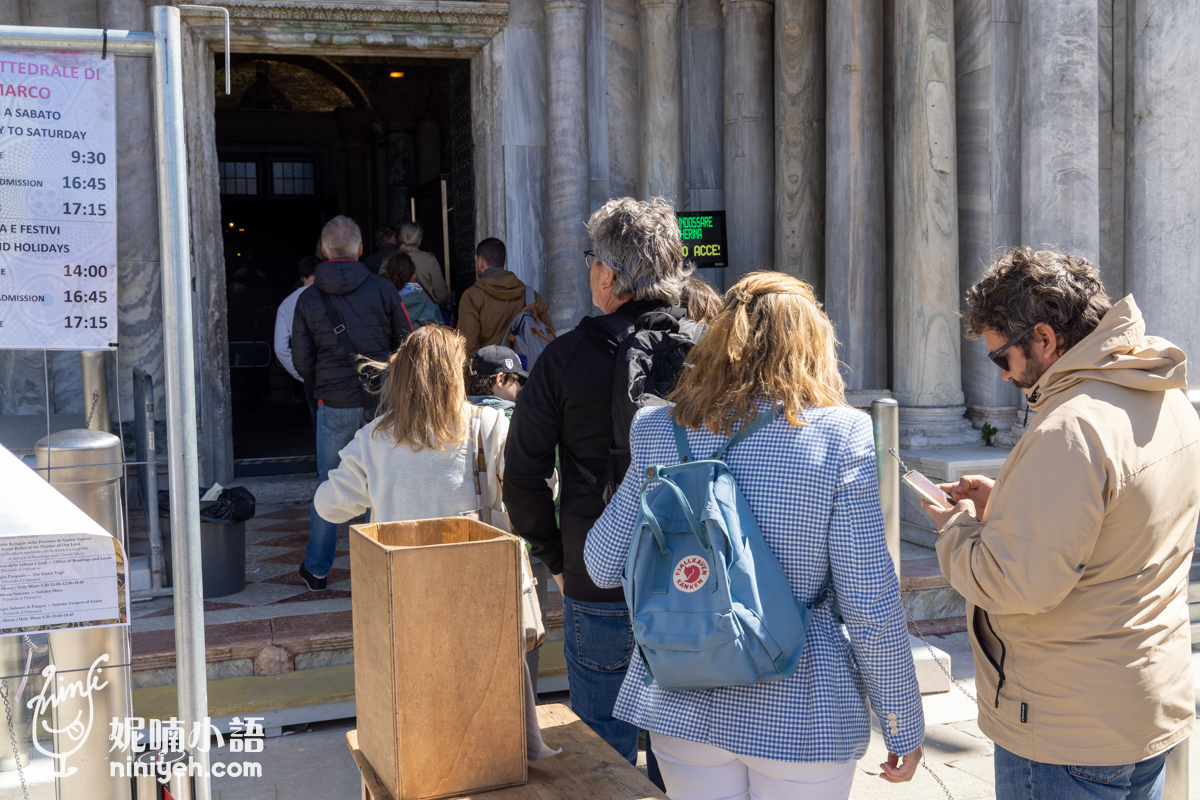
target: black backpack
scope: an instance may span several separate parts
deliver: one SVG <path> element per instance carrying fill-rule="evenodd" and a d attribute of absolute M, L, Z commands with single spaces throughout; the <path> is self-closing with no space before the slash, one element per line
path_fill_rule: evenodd
<path fill-rule="evenodd" d="M 571 457 L 582 474 L 600 493 L 607 503 L 620 485 L 631 463 L 629 434 L 633 416 L 642 408 L 670 405 L 665 398 L 674 388 L 687 356 L 707 330 L 707 325 L 688 319 L 684 310 L 679 308 L 663 308 L 644 313 L 630 324 L 628 318 L 612 315 L 585 319 L 579 327 L 615 356 L 612 408 L 613 433 L 606 472 L 603 481 Z"/>

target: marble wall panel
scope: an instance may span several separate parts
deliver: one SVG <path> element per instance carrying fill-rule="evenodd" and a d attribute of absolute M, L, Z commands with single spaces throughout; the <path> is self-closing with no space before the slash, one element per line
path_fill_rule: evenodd
<path fill-rule="evenodd" d="M 505 145 L 546 146 L 546 74 L 547 65 L 544 32 L 535 26 L 505 29 L 505 112 L 504 119 Z"/>
<path fill-rule="evenodd" d="M 33 26 L 96 28 L 100 27 L 99 22 L 98 5 L 96 0 L 20 0 L 22 24 Z"/>
<path fill-rule="evenodd" d="M 545 263 L 546 253 L 546 216 L 540 211 L 546 207 L 546 156 L 544 147 L 508 145 L 504 149 L 504 182 L 508 215 L 508 268 L 526 283 L 545 296 L 548 289 Z"/>
<path fill-rule="evenodd" d="M 1130 0 L 1128 10 L 1127 92 L 1125 214 L 1125 282 L 1146 317 L 1148 332 L 1168 339 L 1189 354 L 1200 353 L 1200 221 L 1200 140 L 1194 135 L 1200 124 L 1200 5 L 1189 0 Z M 1200 370 L 1188 370 L 1189 388 L 1200 389 Z"/>
<path fill-rule="evenodd" d="M 21 15 L 21 0 L 0 0 L 0 24 L 5 25 L 18 25 L 22 24 Z"/>
<path fill-rule="evenodd" d="M 697 191 L 720 191 L 723 187 L 724 172 L 723 149 L 723 79 L 724 57 L 722 28 L 688 27 L 688 65 L 685 76 L 687 102 L 685 106 L 685 139 L 688 148 L 686 164 L 686 183 L 693 193 Z M 689 4 L 689 23 L 696 20 L 696 9 L 706 4 L 716 6 L 715 0 L 691 0 Z M 723 204 L 715 206 L 705 205 L 690 205 L 689 209 L 699 211 L 723 208 Z"/>

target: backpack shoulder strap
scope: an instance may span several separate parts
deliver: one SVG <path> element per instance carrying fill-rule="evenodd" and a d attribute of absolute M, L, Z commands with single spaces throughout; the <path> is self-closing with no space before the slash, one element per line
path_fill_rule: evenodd
<path fill-rule="evenodd" d="M 671 418 L 673 427 L 673 431 L 677 449 L 681 462 L 685 463 L 691 460 L 691 453 L 685 429 L 675 420 L 673 412 Z"/>
<path fill-rule="evenodd" d="M 347 359 L 353 363 L 355 350 L 343 320 L 333 303 L 331 296 L 327 293 L 318 288 L 317 292 L 324 306 L 327 318 L 334 333 L 338 338 L 345 352 Z"/>
<path fill-rule="evenodd" d="M 746 423 L 714 454 L 713 458 L 718 460 L 722 459 L 727 450 L 744 440 L 769 423 L 774 421 L 782 410 L 782 402 L 771 409 L 770 413 L 762 412 L 758 413 L 753 419 Z"/>

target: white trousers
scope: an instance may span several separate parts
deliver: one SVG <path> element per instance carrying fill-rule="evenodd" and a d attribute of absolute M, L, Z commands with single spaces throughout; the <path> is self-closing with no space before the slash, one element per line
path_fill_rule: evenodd
<path fill-rule="evenodd" d="M 669 796 L 673 800 L 847 800 L 854 777 L 855 762 L 835 763 L 795 763 L 739 755 L 718 747 L 654 733 L 651 740 Z"/>

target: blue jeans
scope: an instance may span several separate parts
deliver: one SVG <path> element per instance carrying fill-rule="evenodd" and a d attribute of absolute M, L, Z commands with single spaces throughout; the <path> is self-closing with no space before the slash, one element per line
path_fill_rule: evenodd
<path fill-rule="evenodd" d="M 637 762 L 639 730 L 636 726 L 613 717 L 612 713 L 633 652 L 634 641 L 626 603 L 589 603 L 563 597 L 564 649 L 572 710 L 604 740 L 631 763 Z"/>
<path fill-rule="evenodd" d="M 316 430 L 316 454 L 318 473 L 317 487 L 327 480 L 329 472 L 340 464 L 339 453 L 354 437 L 357 431 L 366 424 L 362 408 L 331 408 L 322 403 L 318 406 Z M 337 524 L 325 520 L 318 515 L 314 504 L 310 512 L 310 531 L 304 565 L 308 572 L 317 577 L 325 577 L 331 568 L 335 557 L 336 548 Z"/>
<path fill-rule="evenodd" d="M 1170 751 L 1138 763 L 1112 766 L 1073 766 L 1041 763 L 1018 756 L 996 745 L 994 759 L 997 800 L 1160 800 L 1164 789 L 1165 761 Z"/>

